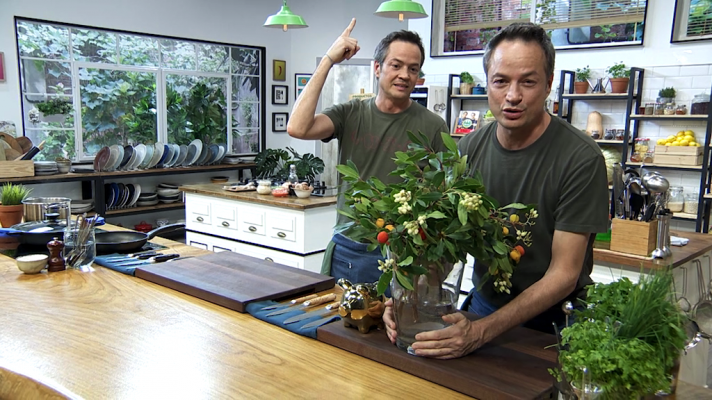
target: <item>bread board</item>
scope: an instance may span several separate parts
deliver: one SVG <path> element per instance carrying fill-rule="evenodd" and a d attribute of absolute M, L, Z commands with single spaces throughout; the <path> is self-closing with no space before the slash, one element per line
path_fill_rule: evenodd
<path fill-rule="evenodd" d="M 153 264 L 137 267 L 135 271 L 135 276 L 242 313 L 246 312 L 246 305 L 252 302 L 267 300 L 278 300 L 333 289 L 335 283 L 333 277 L 323 275 L 231 252 L 221 252 L 177 261 Z"/>
<path fill-rule="evenodd" d="M 35 175 L 34 167 L 34 163 L 32 160 L 28 160 L 24 161 L 19 160 L 17 161 L 0 161 L 0 178 L 13 178 L 30 177 Z"/>

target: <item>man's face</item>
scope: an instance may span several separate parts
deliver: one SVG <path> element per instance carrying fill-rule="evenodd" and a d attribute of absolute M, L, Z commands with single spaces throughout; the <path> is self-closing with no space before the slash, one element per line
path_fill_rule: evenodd
<path fill-rule="evenodd" d="M 418 46 L 412 43 L 400 41 L 394 41 L 390 45 L 386 56 L 382 65 L 376 62 L 375 71 L 376 76 L 379 80 L 379 91 L 388 98 L 395 100 L 401 100 L 408 99 L 415 86 L 420 68 L 421 54 Z"/>
<path fill-rule="evenodd" d="M 519 130 L 533 127 L 540 121 L 545 111 L 545 101 L 550 91 L 554 76 L 547 77 L 545 70 L 545 59 L 544 52 L 538 44 L 533 42 L 529 43 L 517 40 L 515 41 L 503 41 L 496 48 L 490 60 L 488 71 L 488 101 L 490 109 L 500 125 L 507 130 Z"/>

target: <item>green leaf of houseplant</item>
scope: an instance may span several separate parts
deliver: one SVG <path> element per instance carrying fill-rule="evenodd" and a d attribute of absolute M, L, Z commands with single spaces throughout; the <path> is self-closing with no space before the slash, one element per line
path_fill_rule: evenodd
<path fill-rule="evenodd" d="M 404 289 L 409 290 L 413 290 L 414 288 L 412 283 L 409 277 L 408 277 L 402 274 L 400 270 L 396 270 L 396 277 L 398 282 Z"/>

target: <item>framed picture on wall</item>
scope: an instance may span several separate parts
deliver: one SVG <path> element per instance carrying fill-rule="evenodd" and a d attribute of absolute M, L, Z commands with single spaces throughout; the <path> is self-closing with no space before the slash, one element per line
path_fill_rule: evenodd
<path fill-rule="evenodd" d="M 288 105 L 288 86 L 282 85 L 272 85 L 272 105 Z"/>
<path fill-rule="evenodd" d="M 287 122 L 288 122 L 289 114 L 285 112 L 281 112 L 277 113 L 272 113 L 272 132 L 286 132 Z"/>
<path fill-rule="evenodd" d="M 273 60 L 273 80 L 276 81 L 286 81 L 286 61 L 282 60 Z"/>
<path fill-rule="evenodd" d="M 296 73 L 295 76 L 295 100 L 297 99 L 306 86 L 310 79 L 312 75 L 313 74 L 301 73 Z"/>
<path fill-rule="evenodd" d="M 6 78 L 5 77 L 5 72 L 4 57 L 4 53 L 2 52 L 0 52 L 0 82 L 5 82 Z"/>

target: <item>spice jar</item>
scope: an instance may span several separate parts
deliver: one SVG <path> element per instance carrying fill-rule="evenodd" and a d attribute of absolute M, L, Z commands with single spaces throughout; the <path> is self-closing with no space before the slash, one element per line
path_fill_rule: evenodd
<path fill-rule="evenodd" d="M 708 110 L 709 106 L 710 96 L 706 94 L 702 93 L 701 94 L 695 95 L 691 105 L 690 114 L 695 115 L 701 115 L 708 114 Z"/>
<path fill-rule="evenodd" d="M 625 129 L 616 129 L 616 140 L 624 140 L 625 133 Z"/>
<path fill-rule="evenodd" d="M 664 115 L 664 111 L 665 105 L 662 103 L 655 103 L 654 111 L 653 115 Z"/>
<path fill-rule="evenodd" d="M 605 140 L 614 140 L 615 138 L 615 134 L 616 130 L 614 129 L 605 129 L 605 134 L 603 138 Z"/>
<path fill-rule="evenodd" d="M 655 103 L 646 103 L 645 107 L 645 111 L 644 114 L 647 115 L 653 115 L 654 113 Z"/>
<path fill-rule="evenodd" d="M 672 103 L 667 103 L 664 110 L 664 115 L 675 115 L 675 105 Z"/>
<path fill-rule="evenodd" d="M 256 189 L 257 193 L 262 195 L 271 194 L 272 191 L 271 186 L 272 184 L 271 180 L 260 180 L 256 183 L 258 183 L 258 185 Z"/>
<path fill-rule="evenodd" d="M 674 213 L 683 211 L 684 207 L 685 200 L 683 192 L 683 186 L 670 186 L 669 191 L 669 198 L 667 206 L 670 211 Z"/>
<path fill-rule="evenodd" d="M 686 105 L 678 105 L 675 113 L 677 115 L 686 115 L 687 113 L 687 109 Z"/>
<path fill-rule="evenodd" d="M 685 202 L 684 205 L 684 213 L 692 214 L 697 216 L 698 208 L 698 193 L 689 193 L 684 195 Z"/>

